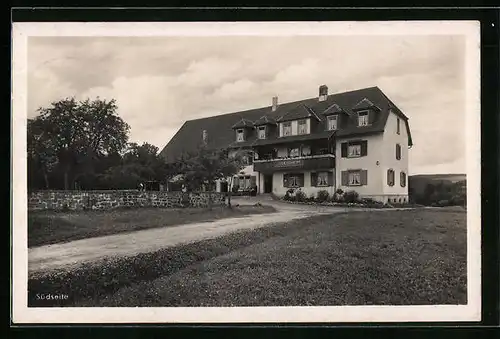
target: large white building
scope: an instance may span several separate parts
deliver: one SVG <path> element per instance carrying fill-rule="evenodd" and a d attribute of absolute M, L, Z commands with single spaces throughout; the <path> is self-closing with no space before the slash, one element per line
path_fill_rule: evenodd
<path fill-rule="evenodd" d="M 247 165 L 234 179 L 232 183 L 244 191 L 256 186 L 258 194 L 273 193 L 279 196 L 291 188 L 299 188 L 309 196 L 323 189 L 333 195 L 339 188 L 345 191 L 354 190 L 362 197 L 371 198 L 385 202 L 408 202 L 408 150 L 413 146 L 407 117 L 377 86 L 354 91 L 329 95 L 327 86 L 321 85 L 318 97 L 289 103 L 278 104 L 278 98 L 274 96 L 271 106 L 240 112 L 187 121 L 160 153 L 169 161 L 174 162 L 180 154 L 194 150 L 203 142 L 212 148 L 229 148 L 234 152 L 247 152 Z M 216 183 L 217 192 L 230 189 L 226 181 Z"/>

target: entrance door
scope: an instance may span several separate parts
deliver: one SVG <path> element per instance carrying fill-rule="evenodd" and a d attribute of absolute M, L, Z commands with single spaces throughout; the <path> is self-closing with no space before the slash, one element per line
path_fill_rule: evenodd
<path fill-rule="evenodd" d="M 264 193 L 272 193 L 272 175 L 264 175 Z"/>
<path fill-rule="evenodd" d="M 228 184 L 225 180 L 224 182 L 221 182 L 220 185 L 220 190 L 223 194 L 224 193 L 228 192 Z"/>

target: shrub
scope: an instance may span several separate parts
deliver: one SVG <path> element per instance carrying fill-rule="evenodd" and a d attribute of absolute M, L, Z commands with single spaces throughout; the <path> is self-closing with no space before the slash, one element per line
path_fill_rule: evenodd
<path fill-rule="evenodd" d="M 438 201 L 437 205 L 440 206 L 450 206 L 450 201 L 448 200 L 441 200 L 439 201 Z"/>
<path fill-rule="evenodd" d="M 316 201 L 316 198 L 314 194 L 311 194 L 307 200 L 307 201 L 314 202 Z"/>
<path fill-rule="evenodd" d="M 239 190 L 239 185 L 233 185 L 232 189 L 232 193 L 237 193 Z"/>
<path fill-rule="evenodd" d="M 321 190 L 317 192 L 317 201 L 320 202 L 325 202 L 329 200 L 330 196 L 328 191 L 325 190 Z"/>
<path fill-rule="evenodd" d="M 300 202 L 305 202 L 307 198 L 307 196 L 304 192 L 299 190 L 295 194 L 295 201 Z"/>
<path fill-rule="evenodd" d="M 340 189 L 337 189 L 335 193 L 339 195 L 343 195 L 344 193 L 344 191 L 343 190 L 339 188 Z"/>
<path fill-rule="evenodd" d="M 343 200 L 348 203 L 353 203 L 359 201 L 359 194 L 355 191 L 346 191 L 343 196 Z"/>

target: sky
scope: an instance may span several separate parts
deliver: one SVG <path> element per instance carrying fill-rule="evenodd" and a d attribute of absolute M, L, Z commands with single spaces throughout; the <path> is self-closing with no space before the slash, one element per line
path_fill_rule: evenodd
<path fill-rule="evenodd" d="M 409 174 L 465 173 L 465 37 L 457 35 L 343 36 L 275 36 L 171 37 L 28 37 L 28 118 L 36 116 L 38 107 L 48 107 L 51 102 L 70 97 L 81 99 L 116 99 L 119 114 L 130 126 L 130 142 L 148 142 L 162 149 L 186 120 L 272 105 L 272 96 L 278 96 L 280 103 L 316 97 L 319 85 L 326 84 L 330 94 L 367 87 L 377 86 L 408 116 L 414 145 L 410 151 Z"/>

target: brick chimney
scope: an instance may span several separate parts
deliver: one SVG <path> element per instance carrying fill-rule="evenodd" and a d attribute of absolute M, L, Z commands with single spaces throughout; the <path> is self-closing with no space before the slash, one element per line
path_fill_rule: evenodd
<path fill-rule="evenodd" d="M 275 95 L 272 99 L 272 110 L 273 112 L 276 111 L 278 104 L 278 97 L 276 96 Z"/>
<path fill-rule="evenodd" d="M 325 85 L 321 85 L 319 88 L 319 101 L 325 101 L 327 99 L 328 93 L 328 87 Z"/>
<path fill-rule="evenodd" d="M 203 130 L 202 135 L 203 144 L 206 145 L 207 145 L 208 141 L 208 132 L 205 130 Z"/>

